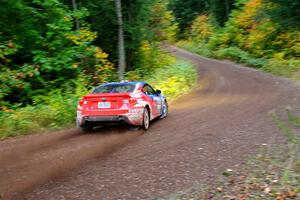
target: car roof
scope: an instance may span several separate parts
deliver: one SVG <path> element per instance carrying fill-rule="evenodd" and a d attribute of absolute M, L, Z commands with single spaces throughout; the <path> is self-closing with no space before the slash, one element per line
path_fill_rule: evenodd
<path fill-rule="evenodd" d="M 109 82 L 101 84 L 102 85 L 118 84 L 127 84 L 134 85 L 141 84 L 142 85 L 147 84 L 147 83 L 140 81 L 127 81 L 129 82 L 125 81 L 127 82 Z"/>

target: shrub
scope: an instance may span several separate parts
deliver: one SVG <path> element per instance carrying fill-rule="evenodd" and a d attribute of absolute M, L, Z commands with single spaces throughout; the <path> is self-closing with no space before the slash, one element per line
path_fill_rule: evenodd
<path fill-rule="evenodd" d="M 175 63 L 176 59 L 160 49 L 160 43 L 155 42 L 143 41 L 139 49 L 139 62 L 135 68 L 135 69 L 126 73 L 126 77 L 130 79 L 131 80 L 138 80 L 148 76 L 150 74 L 157 69 L 158 69 L 171 63 Z"/>
<path fill-rule="evenodd" d="M 214 55 L 213 51 L 209 48 L 207 44 L 203 42 L 199 43 L 193 42 L 194 41 L 190 41 L 184 40 L 186 41 L 180 41 L 177 43 L 177 47 L 178 46 L 194 53 L 196 53 L 203 56 L 210 57 L 214 57 Z"/>
<path fill-rule="evenodd" d="M 256 58 L 252 56 L 247 52 L 242 50 L 237 47 L 228 47 L 230 48 L 220 49 L 215 52 L 215 56 L 218 58 L 225 59 L 231 59 L 241 63 L 244 63 L 250 66 L 258 68 L 264 66 L 267 62 L 268 61 L 262 58 Z"/>
<path fill-rule="evenodd" d="M 73 80 L 72 84 L 68 83 L 62 86 L 63 89 L 56 89 L 44 95 L 37 95 L 33 97 L 33 104 L 22 108 L 10 109 L 4 106 L 0 112 L 0 119 L 1 123 L 0 128 L 0 138 L 39 132 L 47 130 L 48 131 L 70 126 L 75 123 L 76 107 L 79 98 L 88 93 L 88 89 L 84 86 L 89 84 L 85 75 L 81 75 L 77 80 Z M 134 71 L 127 72 L 127 78 L 134 80 L 145 80 L 157 88 L 162 90 L 165 95 L 171 100 L 190 90 L 196 82 L 197 73 L 195 68 L 190 63 L 181 61 L 176 61 L 176 58 L 171 56 L 164 52 L 162 52 L 158 49 L 153 50 L 148 49 L 149 56 L 151 55 L 150 51 L 155 51 L 155 55 L 160 55 L 156 57 L 147 57 L 148 60 L 152 60 L 151 64 L 158 64 L 152 68 L 148 62 L 148 69 L 142 68 L 138 68 Z"/>
<path fill-rule="evenodd" d="M 283 60 L 273 59 L 261 69 L 265 70 L 263 71 L 269 72 L 276 75 L 283 76 L 291 78 L 300 79 L 299 72 L 300 74 L 300 60 L 294 60 L 296 59 L 290 60 Z"/>
<path fill-rule="evenodd" d="M 146 80 L 152 85 L 161 90 L 162 90 L 163 94 L 168 97 L 169 100 L 173 100 L 177 97 L 189 91 L 195 85 L 197 78 L 197 72 L 194 66 L 187 62 L 183 61 L 179 61 L 174 64 L 168 65 L 164 67 L 159 69 L 152 75 L 147 79 Z"/>
<path fill-rule="evenodd" d="M 214 28 L 209 22 L 209 19 L 207 15 L 199 15 L 193 22 L 191 28 L 191 36 L 194 41 L 199 42 L 207 42 L 210 36 L 213 34 Z"/>
<path fill-rule="evenodd" d="M 75 90 L 69 90 L 63 91 L 58 89 L 52 91 L 47 94 L 34 97 L 34 101 L 35 105 L 28 105 L 25 107 L 12 110 L 8 109 L 5 109 L 0 112 L 0 119 L 1 123 L 0 130 L 0 138 L 4 138 L 9 136 L 13 136 L 39 132 L 45 130 L 52 130 L 57 129 L 68 126 L 74 123 L 76 112 L 76 106 L 79 99 L 82 95 L 88 93 L 88 90 L 84 87 L 82 82 L 77 81 L 75 84 L 76 85 L 75 92 L 72 92 Z"/>

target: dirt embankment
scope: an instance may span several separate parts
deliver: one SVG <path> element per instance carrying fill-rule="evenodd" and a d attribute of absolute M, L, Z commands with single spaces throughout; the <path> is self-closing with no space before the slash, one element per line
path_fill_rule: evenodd
<path fill-rule="evenodd" d="M 70 130 L 53 134 L 37 135 L 5 140 L 0 142 L 0 193 L 4 199 L 144 199 L 153 199 L 157 197 L 167 196 L 177 191 L 196 186 L 206 182 L 214 182 L 217 174 L 228 168 L 234 169 L 240 165 L 246 157 L 254 153 L 262 145 L 272 145 L 283 142 L 283 138 L 272 121 L 270 113 L 277 112 L 280 116 L 287 106 L 293 108 L 295 113 L 300 113 L 300 86 L 288 80 L 279 78 L 225 61 L 219 61 L 203 58 L 175 47 L 170 49 L 173 54 L 195 63 L 199 72 L 199 82 L 197 86 L 191 93 L 180 98 L 170 106 L 170 114 L 167 118 L 153 123 L 146 135 L 142 131 L 132 132 L 119 128 L 87 134 L 82 134 L 74 130 Z"/>

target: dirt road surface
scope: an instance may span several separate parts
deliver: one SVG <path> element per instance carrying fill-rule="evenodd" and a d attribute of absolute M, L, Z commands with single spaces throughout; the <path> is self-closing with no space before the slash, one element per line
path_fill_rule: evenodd
<path fill-rule="evenodd" d="M 170 51 L 177 56 L 189 60 L 195 64 L 199 72 L 199 81 L 195 89 L 189 94 L 183 96 L 171 104 L 169 116 L 165 119 L 154 122 L 145 135 L 143 131 L 129 131 L 125 128 L 119 127 L 106 130 L 98 130 L 92 133 L 84 134 L 75 129 L 48 134 L 33 135 L 5 140 L 0 142 L 0 199 L 155 199 L 159 197 L 168 197 L 176 192 L 204 183 L 213 183 L 221 172 L 228 168 L 235 170 L 242 164 L 244 159 L 256 152 L 262 145 L 272 145 L 284 142 L 283 137 L 272 121 L 271 114 L 275 112 L 280 116 L 284 116 L 286 107 L 292 108 L 296 113 L 300 113 L 300 86 L 293 82 L 225 61 L 218 61 L 204 58 L 171 46 Z"/>

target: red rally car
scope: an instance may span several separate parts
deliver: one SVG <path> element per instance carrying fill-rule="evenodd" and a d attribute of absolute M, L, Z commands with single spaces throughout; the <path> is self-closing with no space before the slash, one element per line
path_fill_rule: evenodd
<path fill-rule="evenodd" d="M 130 125 L 139 126 L 145 130 L 149 129 L 150 121 L 156 118 L 163 118 L 167 116 L 168 112 L 168 104 L 165 96 L 161 94 L 161 90 L 155 90 L 148 84 L 144 82 L 135 82 L 123 81 L 121 82 L 114 82 L 102 84 L 94 89 L 92 93 L 83 97 L 79 102 L 77 108 L 77 112 L 76 123 L 78 127 L 84 130 L 91 130 L 93 127 L 108 124 L 124 122 Z"/>

